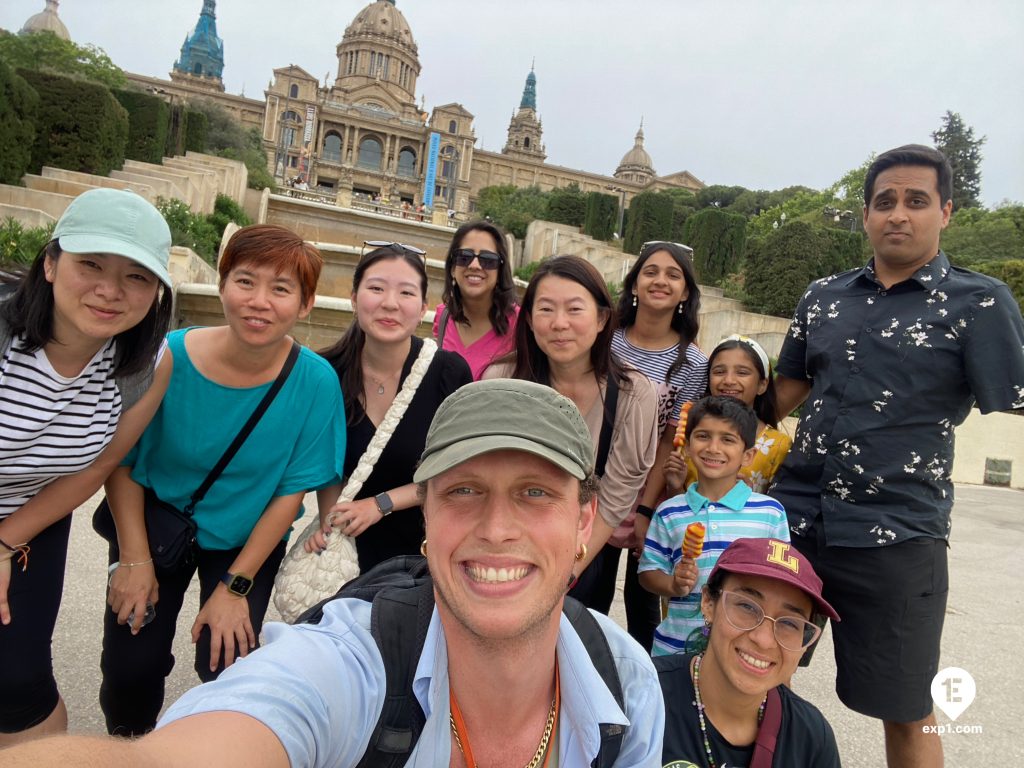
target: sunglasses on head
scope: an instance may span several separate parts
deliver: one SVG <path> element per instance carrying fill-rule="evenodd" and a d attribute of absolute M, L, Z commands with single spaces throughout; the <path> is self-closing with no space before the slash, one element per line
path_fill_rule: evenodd
<path fill-rule="evenodd" d="M 364 241 L 364 246 L 361 258 L 365 253 L 367 247 L 374 249 L 389 248 L 399 252 L 403 252 L 417 256 L 425 263 L 425 259 L 426 251 L 417 247 L 397 242 L 377 240 Z"/>
<path fill-rule="evenodd" d="M 481 267 L 486 270 L 497 270 L 501 265 L 503 260 L 500 255 L 489 251 L 481 251 L 477 253 L 469 249 L 463 248 L 454 251 L 453 258 L 455 266 L 462 267 L 468 267 L 474 259 L 478 260 Z"/>

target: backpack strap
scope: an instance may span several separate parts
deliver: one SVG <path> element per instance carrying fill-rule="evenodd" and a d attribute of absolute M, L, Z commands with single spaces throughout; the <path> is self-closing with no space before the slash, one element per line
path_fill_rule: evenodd
<path fill-rule="evenodd" d="M 592 662 L 620 708 L 625 711 L 624 697 L 616 664 L 606 637 L 596 619 L 584 605 L 573 598 L 566 596 L 563 607 L 564 612 L 589 653 Z M 617 723 L 600 723 L 601 746 L 598 754 L 592 764 L 592 768 L 610 768 L 614 765 L 620 751 L 625 727 Z"/>
<path fill-rule="evenodd" d="M 613 375 L 607 377 L 603 411 L 603 416 L 595 464 L 595 473 L 599 478 L 604 476 L 605 467 L 610 451 L 615 422 L 619 392 L 618 384 Z"/>
<path fill-rule="evenodd" d="M 438 330 L 437 343 L 438 349 L 443 349 L 443 343 L 446 331 L 446 328 L 450 313 L 447 306 L 445 306 L 441 313 L 439 321 Z"/>

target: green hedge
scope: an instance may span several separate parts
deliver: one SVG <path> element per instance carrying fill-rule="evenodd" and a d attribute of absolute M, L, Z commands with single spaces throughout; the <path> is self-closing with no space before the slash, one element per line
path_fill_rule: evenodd
<path fill-rule="evenodd" d="M 586 234 L 595 239 L 607 241 L 613 237 L 618 221 L 618 212 L 619 200 L 618 196 L 595 192 L 590 192 L 586 198 L 586 207 L 583 227 Z"/>
<path fill-rule="evenodd" d="M 129 125 L 128 139 L 126 149 L 126 158 L 160 165 L 164 156 L 169 126 L 170 112 L 167 104 L 159 97 L 138 91 L 126 90 L 113 90 L 113 95 L 128 113 Z"/>
<path fill-rule="evenodd" d="M 39 95 L 39 103 L 36 138 L 29 167 L 32 172 L 37 172 L 45 165 L 93 174 L 106 175 L 123 165 L 128 135 L 128 115 L 106 87 L 85 81 L 47 73 L 22 69 L 17 71 Z"/>
<path fill-rule="evenodd" d="M 32 149 L 36 136 L 36 119 L 39 103 L 38 95 L 26 81 L 0 60 L 0 148 L 0 183 L 17 184 L 30 166 Z"/>
<path fill-rule="evenodd" d="M 629 208 L 625 235 L 624 252 L 637 254 L 644 242 L 652 240 L 670 240 L 673 220 L 673 201 L 670 197 L 656 193 L 645 192 L 634 197 Z"/>
<path fill-rule="evenodd" d="M 744 274 L 744 288 L 751 307 L 754 311 L 785 317 L 791 316 L 810 281 L 859 266 L 863 263 L 861 234 L 811 225 L 805 222 L 798 221 L 786 224 L 763 238 L 752 238 L 747 244 Z"/>
<path fill-rule="evenodd" d="M 746 218 L 740 214 L 729 213 L 713 207 L 701 210 L 686 217 L 682 230 L 682 241 L 694 249 L 694 267 L 701 281 L 708 284 L 718 284 L 728 275 L 735 272 L 742 262 L 746 240 Z"/>
<path fill-rule="evenodd" d="M 185 128 L 184 147 L 185 151 L 205 152 L 207 144 L 208 119 L 204 113 L 189 109 L 187 109 L 185 115 Z"/>

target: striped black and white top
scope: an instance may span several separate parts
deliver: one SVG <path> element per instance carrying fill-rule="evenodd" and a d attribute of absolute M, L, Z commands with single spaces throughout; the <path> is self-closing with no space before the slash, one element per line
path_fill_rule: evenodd
<path fill-rule="evenodd" d="M 0 519 L 10 515 L 57 477 L 78 472 L 91 464 L 113 437 L 121 412 L 121 397 L 113 375 L 116 342 L 109 340 L 77 377 L 64 377 L 55 371 L 41 348 L 29 354 L 16 337 L 3 352 L 0 361 Z"/>

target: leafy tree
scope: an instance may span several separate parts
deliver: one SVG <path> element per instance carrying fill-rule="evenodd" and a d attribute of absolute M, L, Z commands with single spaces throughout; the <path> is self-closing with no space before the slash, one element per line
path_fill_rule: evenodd
<path fill-rule="evenodd" d="M 477 209 L 481 216 L 489 218 L 517 238 L 524 238 L 528 224 L 536 219 L 543 219 L 547 213 L 548 195 L 537 187 L 518 188 L 511 185 L 498 185 L 484 188 L 480 192 L 477 203 Z"/>
<path fill-rule="evenodd" d="M 700 190 L 696 196 L 700 208 L 708 207 L 725 208 L 730 206 L 739 196 L 748 190 L 740 186 L 710 185 Z"/>
<path fill-rule="evenodd" d="M 218 240 L 222 238 L 227 225 L 232 222 L 242 227 L 250 225 L 252 222 L 240 205 L 231 198 L 222 194 L 218 194 L 215 201 L 214 212 L 206 216 L 217 232 Z"/>
<path fill-rule="evenodd" d="M 583 228 L 585 233 L 594 239 L 608 241 L 616 230 L 619 202 L 618 196 L 595 192 L 591 192 L 586 197 L 586 209 Z"/>
<path fill-rule="evenodd" d="M 981 178 L 980 165 L 982 160 L 981 149 L 987 137 L 975 139 L 972 127 L 965 125 L 959 113 L 947 111 L 944 117 L 942 126 L 931 134 L 936 147 L 947 157 L 953 169 L 953 206 L 955 210 L 980 206 L 980 192 Z"/>
<path fill-rule="evenodd" d="M 127 112 L 129 123 L 128 139 L 125 154 L 127 158 L 156 164 L 161 164 L 166 144 L 170 114 L 168 106 L 163 100 L 155 96 L 141 91 L 116 89 L 112 91 L 113 95 Z"/>
<path fill-rule="evenodd" d="M 111 88 L 123 88 L 127 82 L 123 71 L 116 67 L 104 51 L 93 45 L 79 45 L 73 42 L 64 40 L 49 32 L 42 32 L 25 35 L 16 35 L 0 29 L 0 60 L 7 62 L 12 68 L 54 72 L 62 74 L 78 76 Z"/>
<path fill-rule="evenodd" d="M 993 211 L 977 208 L 954 210 L 949 226 L 942 233 L 941 246 L 953 262 L 962 265 L 1003 260 L 1024 260 L 1024 205 L 1015 204 L 1002 206 Z"/>
<path fill-rule="evenodd" d="M 791 316 L 807 285 L 813 280 L 861 265 L 862 235 L 813 225 L 802 221 L 795 221 L 770 232 L 767 236 L 748 240 L 744 274 L 744 287 L 751 307 L 756 311 L 783 317 Z"/>
<path fill-rule="evenodd" d="M 694 265 L 700 280 L 705 283 L 718 284 L 729 274 L 737 270 L 743 258 L 746 238 L 746 218 L 739 214 L 731 213 L 712 207 L 696 212 L 687 219 L 683 232 L 683 241 L 694 250 Z"/>
<path fill-rule="evenodd" d="M 784 222 L 805 221 L 810 224 L 820 222 L 824 208 L 832 203 L 832 193 L 806 189 L 802 189 L 782 202 L 765 209 L 759 214 L 748 221 L 747 238 L 765 237 Z"/>
<path fill-rule="evenodd" d="M 35 258 L 44 245 L 51 240 L 55 222 L 42 227 L 26 228 L 17 220 L 12 217 L 7 217 L 0 224 L 0 265 L 30 264 Z"/>
<path fill-rule="evenodd" d="M 552 190 L 548 195 L 546 218 L 550 221 L 578 227 L 583 227 L 586 211 L 586 197 L 580 190 L 578 185 L 574 182 L 564 188 Z"/>
<path fill-rule="evenodd" d="M 38 111 L 39 97 L 26 81 L 0 60 L 0 145 L 3 149 L 0 153 L 0 183 L 14 184 L 19 182 L 29 167 L 32 149 L 36 136 L 36 116 Z"/>
<path fill-rule="evenodd" d="M 251 144 L 249 133 L 226 109 L 209 99 L 203 98 L 189 100 L 188 109 L 192 112 L 197 112 L 203 114 L 206 120 L 206 135 L 204 145 L 204 151 L 211 151 L 215 152 L 229 148 L 243 149 Z"/>
<path fill-rule="evenodd" d="M 110 171 L 123 165 L 128 134 L 128 115 L 104 85 L 33 70 L 18 70 L 18 72 L 40 96 L 36 140 L 32 150 L 31 169 L 36 172 L 44 165 L 106 176 Z"/>
<path fill-rule="evenodd" d="M 658 193 L 646 192 L 634 197 L 630 205 L 623 250 L 628 253 L 638 253 L 644 242 L 659 239 L 666 240 L 671 238 L 673 218 L 673 199 L 669 196 Z"/>
<path fill-rule="evenodd" d="M 864 205 L 864 185 L 868 169 L 875 158 L 875 153 L 872 153 L 862 165 L 849 171 L 840 179 L 830 186 L 827 190 L 838 203 L 836 207 L 852 211 L 860 218 Z"/>

